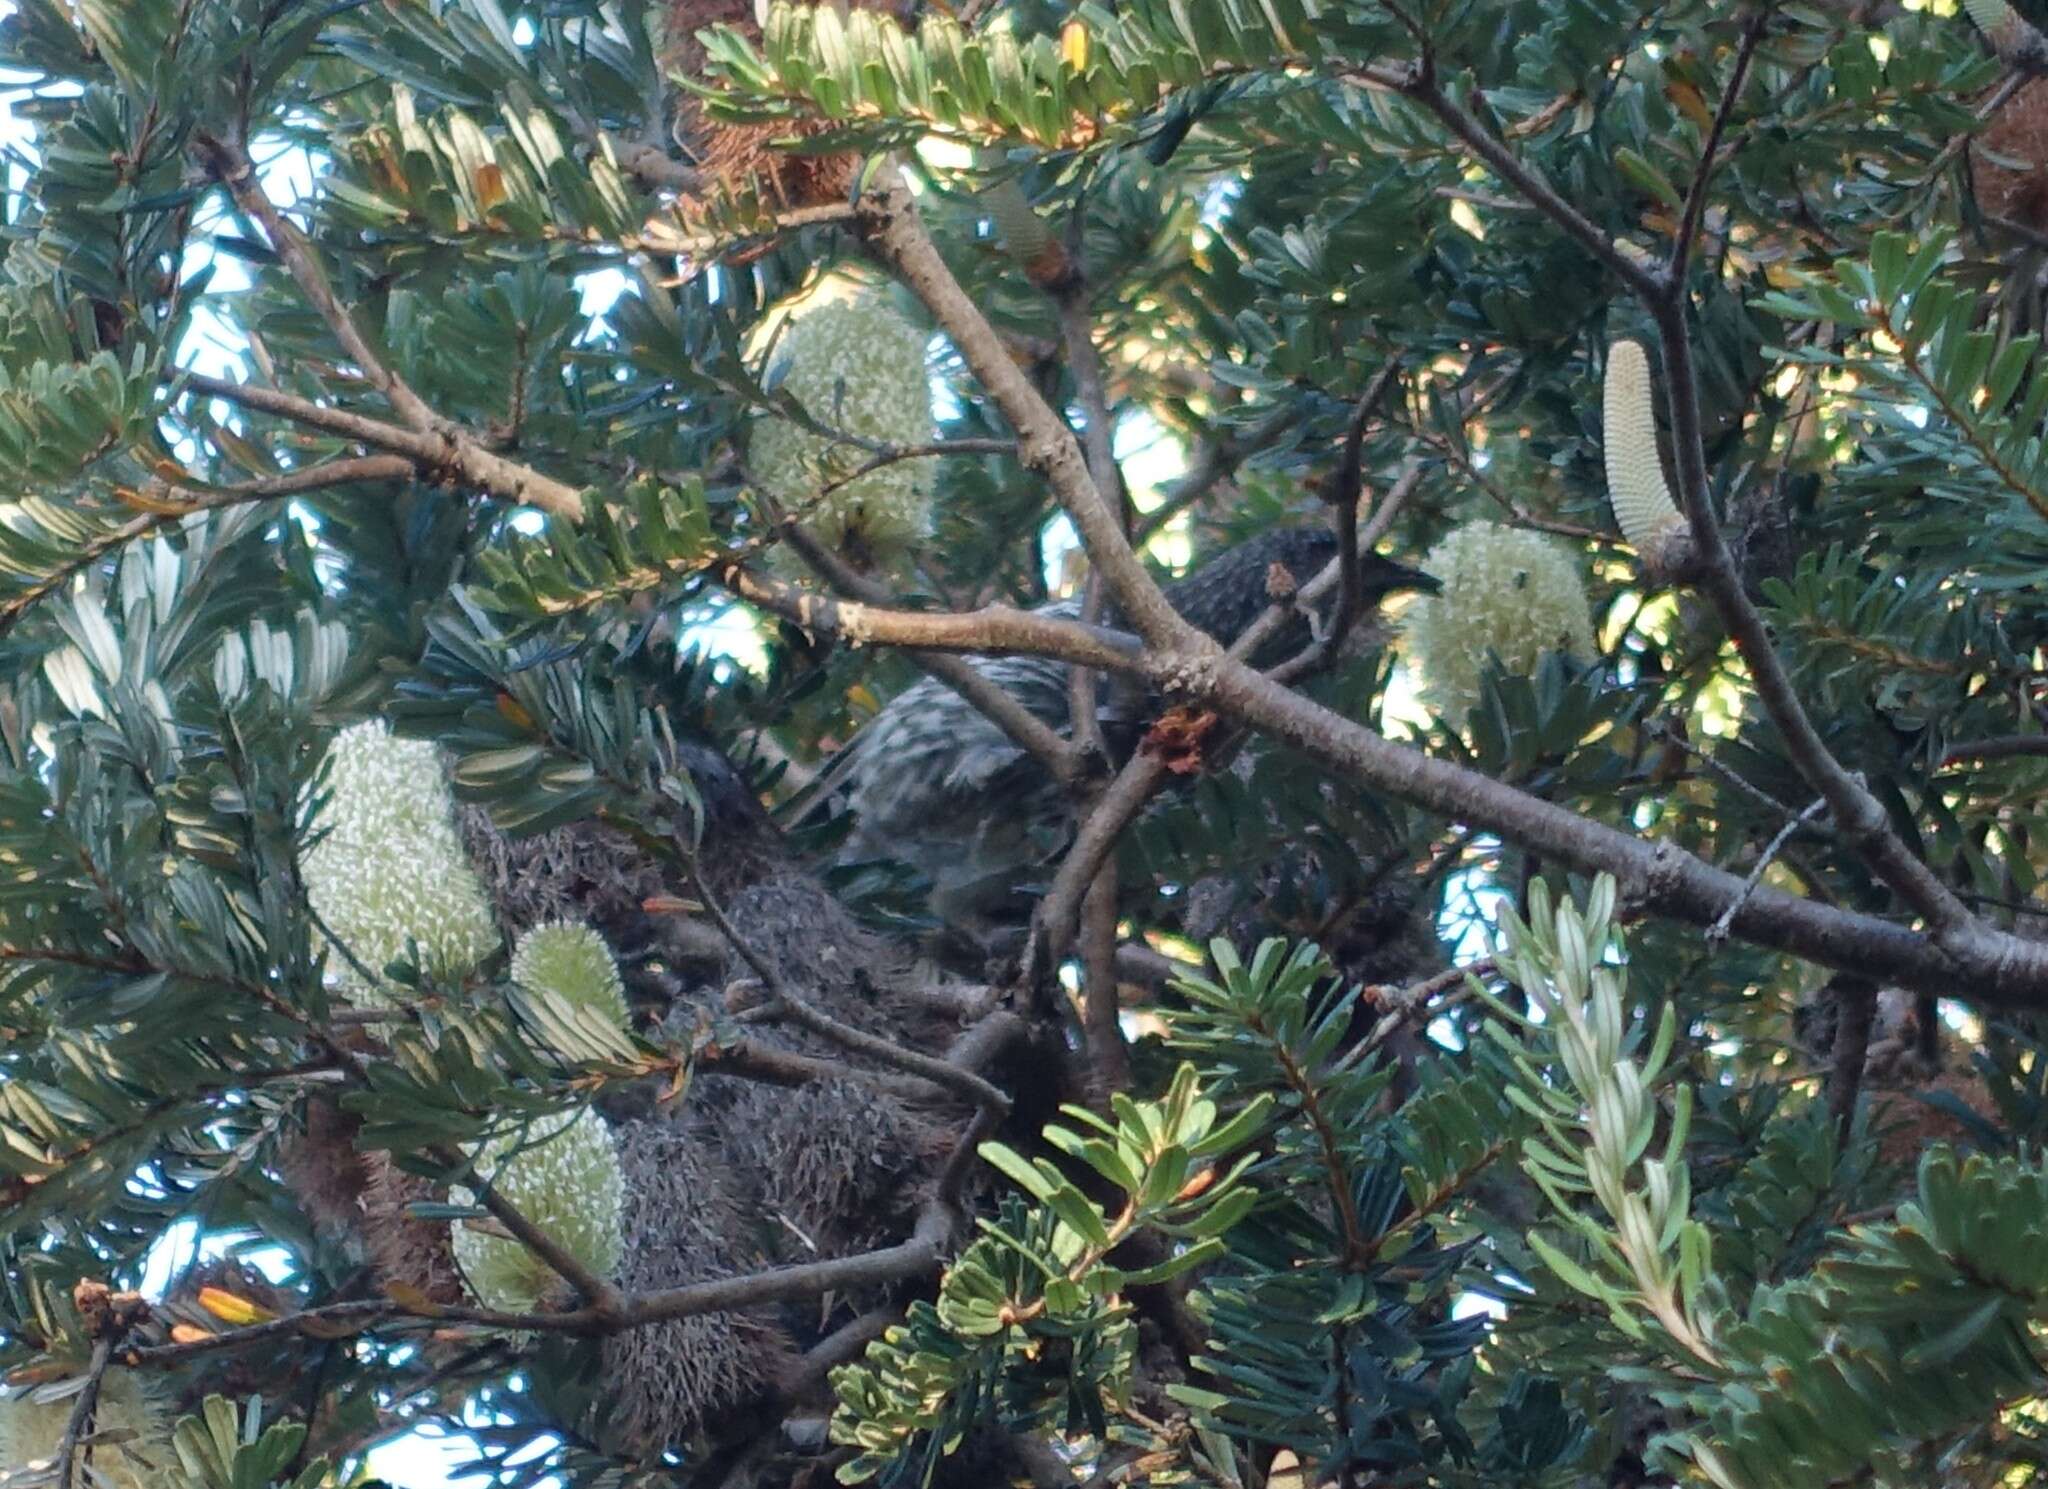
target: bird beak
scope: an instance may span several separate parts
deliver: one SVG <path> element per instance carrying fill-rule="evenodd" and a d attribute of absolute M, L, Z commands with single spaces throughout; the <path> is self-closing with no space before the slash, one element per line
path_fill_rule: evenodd
<path fill-rule="evenodd" d="M 1430 594 L 1441 592 L 1442 582 L 1434 576 L 1413 567 L 1389 561 L 1387 568 L 1389 582 L 1386 589 L 1390 592 L 1409 590 Z"/>

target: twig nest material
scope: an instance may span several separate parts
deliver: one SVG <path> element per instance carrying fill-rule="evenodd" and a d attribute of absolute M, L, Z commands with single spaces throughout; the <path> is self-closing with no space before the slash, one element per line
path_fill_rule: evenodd
<path fill-rule="evenodd" d="M 605 938 L 588 926 L 562 921 L 534 927 L 521 934 L 512 956 L 510 971 L 514 981 L 529 991 L 554 995 L 578 1009 L 590 1009 L 621 1030 L 628 1026 L 629 1014 L 621 976 Z"/>
<path fill-rule="evenodd" d="M 622 1250 L 623 1180 L 611 1131 L 595 1111 L 585 1108 L 542 1118 L 529 1127 L 485 1144 L 474 1160 L 479 1177 L 592 1273 L 607 1278 L 618 1269 Z M 560 1296 L 565 1285 L 549 1264 L 514 1237 L 496 1233 L 495 1223 L 456 1220 L 452 1228 L 453 1252 L 471 1290 L 483 1305 L 508 1312 L 531 1312 Z M 457 1186 L 452 1192 L 458 1203 L 476 1204 L 474 1193 Z"/>
<path fill-rule="evenodd" d="M 779 388 L 830 434 L 774 414 L 754 425 L 749 442 L 749 467 L 769 495 L 822 542 L 865 567 L 878 568 L 905 554 L 930 533 L 930 491 L 935 461 L 929 457 L 895 460 L 855 475 L 877 459 L 876 445 L 897 448 L 928 444 L 934 436 L 925 334 L 876 295 L 814 305 L 795 318 L 779 342 L 774 369 L 781 373 Z"/>
<path fill-rule="evenodd" d="M 159 1489 L 172 1479 L 178 1460 L 170 1441 L 171 1425 L 168 1405 L 134 1373 L 117 1367 L 104 1376 L 90 1436 L 82 1441 L 74 1482 L 116 1489 Z M 0 1397 L 0 1475 L 54 1463 L 78 1398 L 76 1390 L 45 1387 Z M 91 1452 L 89 1474 L 84 1454 L 89 1445 Z"/>
<path fill-rule="evenodd" d="M 312 908 L 360 964 L 377 977 L 416 942 L 422 971 L 438 979 L 457 980 L 500 945 L 488 900 L 462 848 L 453 819 L 453 801 L 432 743 L 395 738 L 382 721 L 370 721 L 339 732 L 327 757 L 327 799 L 314 824 L 320 837 L 304 857 L 303 872 Z M 349 958 L 332 957 L 341 987 L 360 1001 L 388 1001 L 389 984 L 371 985 Z"/>
<path fill-rule="evenodd" d="M 1439 593 L 1421 598 L 1408 611 L 1404 631 L 1407 656 L 1418 671 L 1426 699 L 1451 721 L 1461 723 L 1480 697 L 1480 681 L 1489 656 L 1495 656 L 1509 673 L 1529 673 L 1547 650 L 1589 659 L 1596 651 L 1588 597 L 1575 563 L 1561 547 L 1542 535 L 1487 522 L 1476 522 L 1452 532 L 1429 553 L 1422 566 L 1442 583 Z"/>

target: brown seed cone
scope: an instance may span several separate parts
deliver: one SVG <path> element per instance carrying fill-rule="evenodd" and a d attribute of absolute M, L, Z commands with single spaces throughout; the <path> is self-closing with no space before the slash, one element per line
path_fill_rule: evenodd
<path fill-rule="evenodd" d="M 1997 1122 L 1996 1108 L 1975 1072 L 1942 1071 L 1926 1081 L 1871 1092 L 1872 1126 L 1879 1131 L 1880 1156 L 1887 1162 L 1911 1168 L 1925 1149 L 1938 1141 L 1971 1148 L 1979 1144 L 1979 1135 L 1957 1116 L 1921 1098 L 1944 1092 L 1987 1120 Z"/>
<path fill-rule="evenodd" d="M 385 1153 L 364 1153 L 355 1146 L 361 1123 L 322 1098 L 308 1100 L 301 1129 L 281 1143 L 274 1162 L 280 1177 L 320 1233 L 343 1241 L 372 1267 L 381 1283 L 413 1289 L 435 1303 L 454 1304 L 464 1300 L 450 1245 L 447 1227 L 415 1219 L 405 1212 L 409 1204 L 434 1197 L 427 1182 L 399 1170 Z"/>
<path fill-rule="evenodd" d="M 2048 81 L 2038 80 L 2027 83 L 1993 116 L 1972 147 L 1971 170 L 1979 206 L 1987 215 L 2006 219 L 2038 231 L 2048 231 Z"/>
<path fill-rule="evenodd" d="M 773 142 L 781 137 L 818 135 L 831 127 L 821 122 L 792 126 L 784 124 L 734 125 L 714 123 L 705 116 L 701 100 L 683 91 L 676 101 L 674 135 L 721 191 L 733 195 L 752 187 L 770 207 L 783 208 L 822 205 L 848 198 L 859 166 L 859 157 L 852 154 L 808 155 L 774 149 Z M 752 0 L 671 0 L 667 21 L 668 46 L 663 60 L 668 70 L 689 78 L 702 77 L 707 54 L 696 33 L 719 24 L 729 26 L 758 43 L 761 35 Z M 865 3 L 854 8 L 897 11 L 892 4 Z"/>
<path fill-rule="evenodd" d="M 318 1232 L 330 1238 L 354 1238 L 362 1217 L 360 1205 L 368 1180 L 364 1157 L 353 1145 L 360 1123 L 323 1098 L 314 1097 L 307 1100 L 299 1130 L 287 1133 L 279 1143 L 274 1162 L 277 1173 Z"/>
<path fill-rule="evenodd" d="M 795 1346 L 768 1309 L 753 1309 L 682 1318 L 610 1336 L 603 1343 L 604 1370 L 614 1389 L 603 1433 L 626 1451 L 652 1457 L 772 1390 L 796 1359 Z M 695 1134 L 677 1122 L 658 1118 L 622 1124 L 615 1132 L 625 1181 L 624 1255 L 616 1282 L 628 1292 L 649 1291 L 723 1278 L 759 1268 L 762 1258 L 743 1249 L 749 1230 L 725 1183 L 722 1165 Z"/>
<path fill-rule="evenodd" d="M 408 1205 L 438 1198 L 427 1181 L 399 1169 L 387 1154 L 373 1153 L 366 1156 L 367 1184 L 361 1225 L 366 1256 L 383 1283 L 415 1289 L 431 1302 L 452 1306 L 466 1300 L 454 1259 L 448 1225 L 416 1219 L 407 1213 Z"/>

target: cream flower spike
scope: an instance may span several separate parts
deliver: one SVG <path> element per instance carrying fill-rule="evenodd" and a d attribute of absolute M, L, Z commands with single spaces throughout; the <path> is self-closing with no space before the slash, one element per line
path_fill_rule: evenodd
<path fill-rule="evenodd" d="M 1004 251 L 1023 268 L 1033 283 L 1042 287 L 1060 281 L 1071 270 L 1063 243 L 1032 206 L 1015 176 L 1002 176 L 982 189 L 981 204 L 989 213 Z M 984 149 L 980 161 L 985 168 L 998 169 L 1003 164 L 1000 152 Z"/>
<path fill-rule="evenodd" d="M 1672 573 L 1690 547 L 1689 529 L 1667 486 L 1658 454 L 1652 399 L 1652 380 L 1646 353 L 1639 342 L 1621 339 L 1610 346 L 1604 382 L 1604 454 L 1610 497 L 1618 524 L 1648 570 L 1660 576 Z"/>

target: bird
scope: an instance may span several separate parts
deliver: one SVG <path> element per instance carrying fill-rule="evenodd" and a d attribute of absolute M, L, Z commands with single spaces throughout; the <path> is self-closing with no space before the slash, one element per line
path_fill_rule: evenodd
<path fill-rule="evenodd" d="M 1031 891 L 1071 837 L 1075 824 L 1069 796 L 1036 759 L 942 681 L 924 677 L 894 697 L 849 743 L 843 797 L 855 821 L 839 852 L 841 866 L 893 860 L 920 867 L 930 879 L 929 914 L 940 926 L 986 949 L 1028 922 Z M 1312 578 L 1338 551 L 1335 536 L 1325 527 L 1275 528 L 1221 553 L 1164 589 L 1176 613 L 1222 645 L 1229 645 L 1273 604 L 1277 565 L 1298 584 Z M 1069 668 L 1043 656 L 975 658 L 970 665 L 1063 737 L 1069 732 Z M 1134 709 L 1127 695 L 1105 687 L 1101 723 L 1112 764 L 1127 759 L 1161 700 L 1154 694 Z M 1369 551 L 1360 557 L 1362 595 L 1369 607 L 1400 590 L 1434 590 L 1432 576 Z M 1248 660 L 1269 666 L 1308 643 L 1308 618 L 1295 617 Z M 1040 615 L 1077 619 L 1081 602 L 1067 598 L 1038 608 Z"/>

